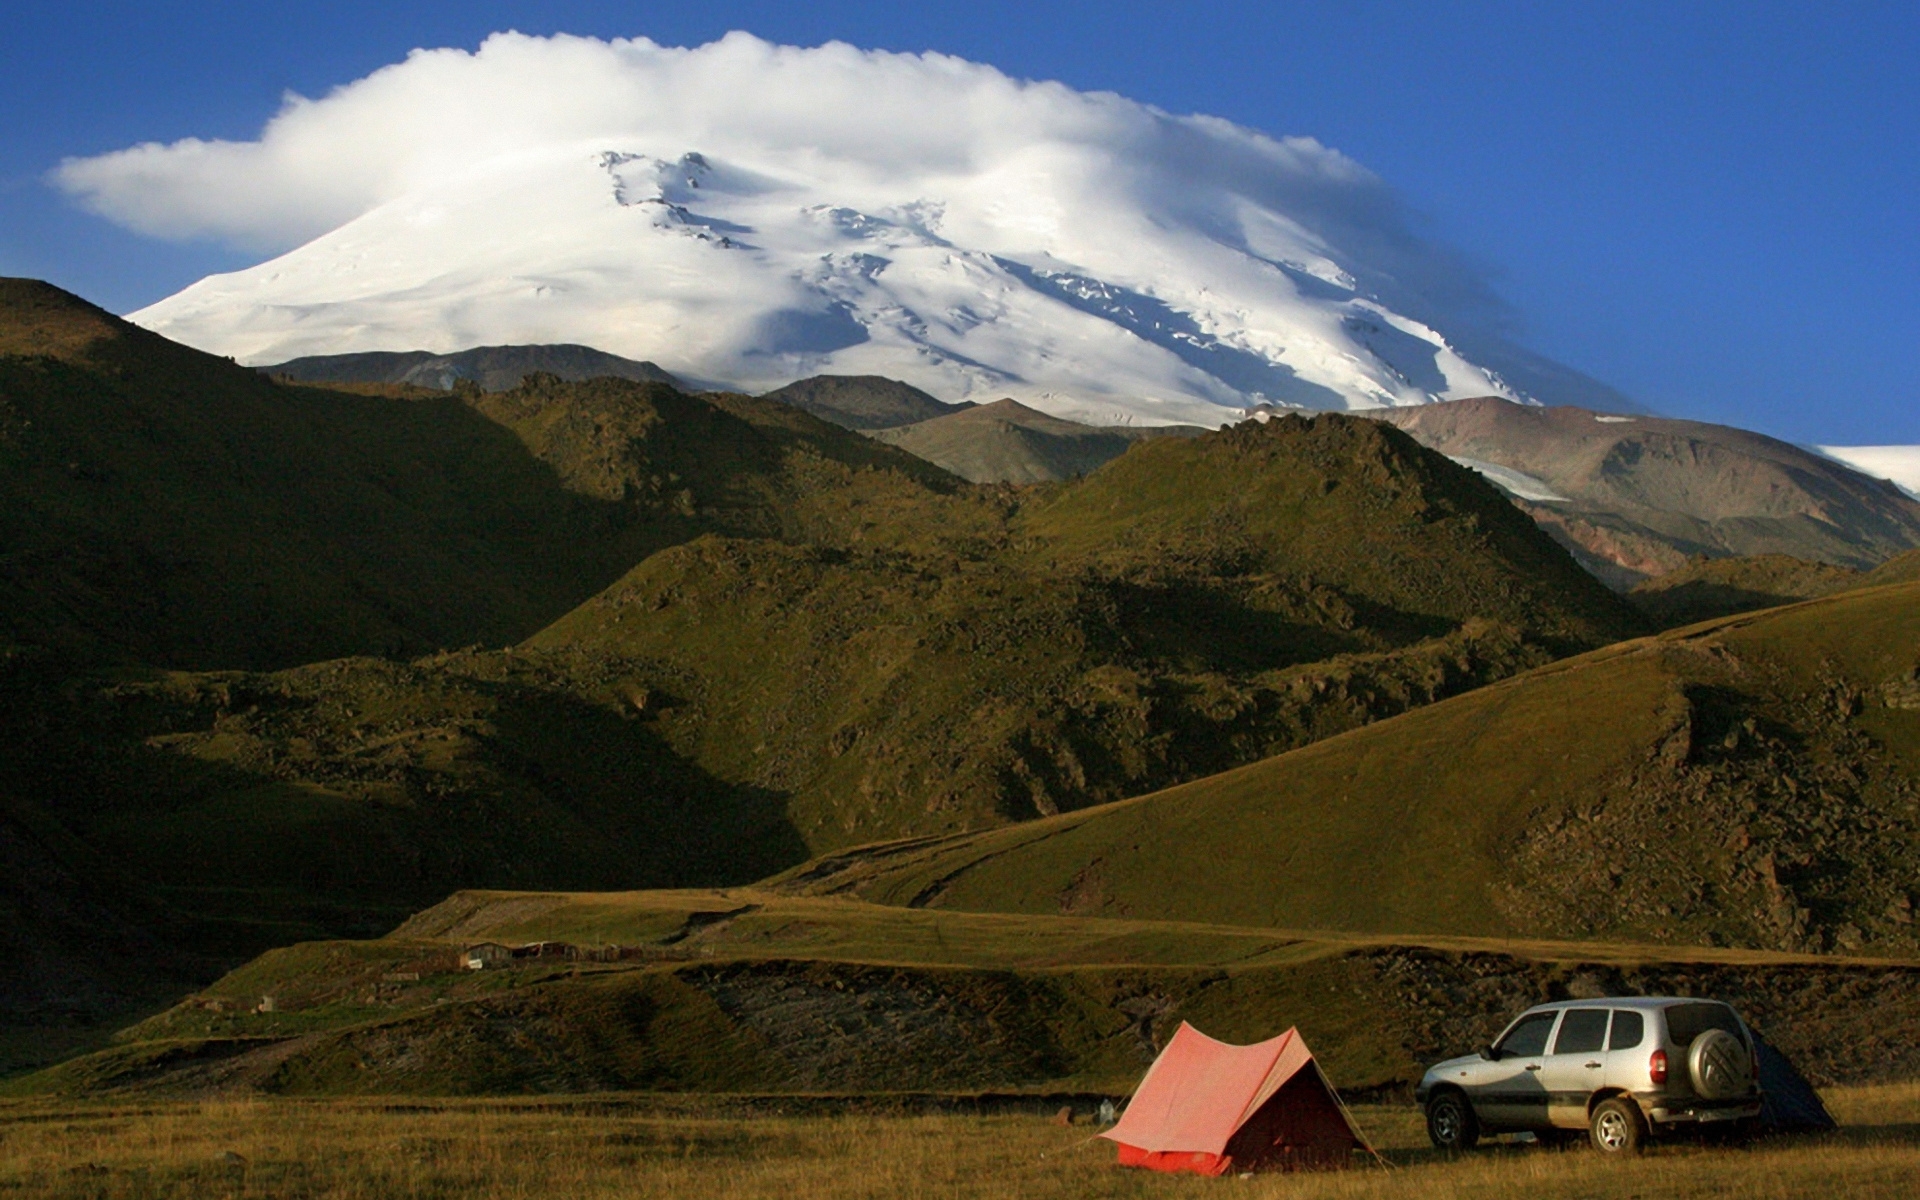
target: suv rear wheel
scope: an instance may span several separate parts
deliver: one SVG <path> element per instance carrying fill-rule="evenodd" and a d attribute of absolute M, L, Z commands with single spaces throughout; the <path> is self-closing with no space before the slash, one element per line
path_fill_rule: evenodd
<path fill-rule="evenodd" d="M 1590 1121 L 1591 1142 L 1597 1151 L 1610 1156 L 1626 1156 L 1640 1153 L 1647 1132 L 1640 1113 L 1633 1101 L 1618 1097 L 1613 1097 L 1602 1102 L 1593 1109 Z"/>
<path fill-rule="evenodd" d="M 1460 1152 L 1472 1149 L 1479 1139 L 1478 1122 L 1465 1096 L 1458 1091 L 1444 1090 L 1435 1094 L 1429 1099 L 1426 1109 L 1427 1126 L 1430 1139 L 1435 1148 L 1451 1152 Z"/>

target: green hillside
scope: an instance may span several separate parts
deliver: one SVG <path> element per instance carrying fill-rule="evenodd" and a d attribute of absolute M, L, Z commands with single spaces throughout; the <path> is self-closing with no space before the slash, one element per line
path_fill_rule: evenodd
<path fill-rule="evenodd" d="M 512 1095 L 630 1090 L 778 1095 L 1016 1092 L 1125 1094 L 1180 1020 L 1243 1043 L 1298 1025 L 1324 1067 L 1349 1094 L 1408 1087 L 1428 1062 L 1486 1041 L 1515 1012 L 1543 998 L 1639 992 L 1723 995 L 1823 1082 L 1908 1078 L 1920 1065 L 1920 968 L 1913 963 L 1718 951 L 1456 939 L 1367 939 L 1124 919 L 1014 916 L 905 909 L 736 889 L 606 894 L 463 893 L 377 941 L 311 943 L 270 951 L 165 1012 L 121 1032 L 112 1047 L 9 1084 L 8 1092 L 83 1095 Z M 479 972 L 457 965 L 460 949 L 478 942 L 548 943 L 548 953 Z"/>
<path fill-rule="evenodd" d="M 1636 631 L 1636 621 L 1486 481 L 1379 422 L 1325 414 L 1237 425 L 1202 438 L 1151 440 L 1075 487 L 1057 490 L 1022 525 L 1036 556 L 1054 563 L 1089 562 L 1104 570 L 1309 580 L 1349 597 L 1356 610 L 1354 623 L 1430 633 L 1473 617 L 1503 621 L 1570 646 L 1592 646 Z"/>
<path fill-rule="evenodd" d="M 1920 831 L 1920 584 L 1873 587 L 1591 653 L 1249 767 L 1134 800 L 924 846 L 849 852 L 789 875 L 788 886 L 913 906 L 1038 913 L 1064 912 L 1382 933 L 1614 938 L 1667 943 L 1910 953 L 1919 945 L 1912 872 Z"/>
<path fill-rule="evenodd" d="M 387 384 L 346 391 L 289 386 L 150 334 L 47 284 L 9 279 L 0 283 L 0 909 L 0 951 L 14 967 L 0 986 L 0 1059 L 53 1044 L 212 967 L 294 938 L 377 930 L 464 883 L 569 880 L 579 887 L 729 880 L 766 872 L 805 853 L 763 791 L 715 783 L 643 731 L 579 699 L 599 676 L 563 684 L 489 664 L 478 682 L 456 669 L 391 662 L 449 647 L 511 644 L 576 605 L 657 549 L 714 531 L 750 537 L 858 536 L 867 514 L 922 503 L 961 486 L 935 467 L 779 404 L 607 379 L 571 384 L 536 375 L 509 393 L 435 393 Z M 313 659 L 321 666 L 266 675 L 202 670 L 289 668 Z"/>
<path fill-rule="evenodd" d="M 833 429 L 855 466 L 818 451 L 812 417 L 757 401 L 641 392 L 633 384 L 536 384 L 474 401 L 557 471 L 569 493 L 668 514 L 653 528 L 727 528 L 651 554 L 620 581 L 517 649 L 444 652 L 405 662 L 359 656 L 267 673 L 122 670 L 70 678 L 55 662 L 27 659 L 8 681 L 12 736 L 0 753 L 0 784 L 108 861 L 135 891 L 158 889 L 196 947 L 228 954 L 325 933 L 371 933 L 460 886 L 615 888 L 744 882 L 836 848 L 882 837 L 966 831 L 1076 808 L 1219 772 L 1513 674 L 1608 628 L 1588 612 L 1631 620 L 1599 586 L 1567 564 L 1574 600 L 1539 606 L 1517 585 L 1484 617 L 1474 594 L 1433 589 L 1411 613 L 1368 598 L 1359 585 L 1276 571 L 1288 549 L 1257 528 L 1225 542 L 1196 533 L 1187 560 L 1089 540 L 1076 549 L 1037 537 L 1074 493 L 977 491 L 888 466 L 889 450 Z M 1489 596 L 1519 571 L 1482 542 L 1478 518 L 1441 514 L 1425 532 L 1459 581 Z M 1339 489 L 1294 515 L 1365 533 Z M 669 486 L 687 461 L 702 483 L 691 501 Z M 1307 426 L 1263 436 L 1318 446 Z M 1379 426 L 1321 421 L 1324 436 Z M 1510 514 L 1490 491 L 1474 501 Z"/>
<path fill-rule="evenodd" d="M 1071 809 L 1230 768 L 1635 630 L 1635 617 L 1482 482 L 1381 424 L 1325 416 L 1148 445 L 1082 480 L 1048 489 L 976 493 L 909 521 L 882 515 L 843 545 L 707 539 L 664 551 L 527 643 L 530 651 L 653 663 L 671 679 L 658 721 L 670 743 L 717 775 L 786 795 L 788 816 L 815 851 L 877 837 L 959 830 Z"/>

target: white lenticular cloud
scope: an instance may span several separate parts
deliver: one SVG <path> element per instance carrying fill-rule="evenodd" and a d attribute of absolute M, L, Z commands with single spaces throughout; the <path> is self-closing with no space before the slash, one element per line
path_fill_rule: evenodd
<path fill-rule="evenodd" d="M 1210 117 L 1176 117 L 1120 97 L 1012 79 L 991 67 L 941 55 L 777 46 L 738 32 L 702 48 L 504 33 L 474 50 L 423 50 L 316 100 L 291 97 L 255 141 L 154 143 L 62 164 L 54 182 L 95 213 L 153 237 L 213 239 L 283 255 L 250 270 L 207 279 L 133 317 L 173 338 L 255 362 L 364 349 L 454 349 L 481 342 L 574 341 L 653 360 L 692 378 L 758 388 L 819 371 L 888 373 L 952 399 L 1012 394 L 1059 412 L 1143 420 L 1214 420 L 1235 406 L 1259 401 L 1319 408 L 1369 407 L 1485 393 L 1617 407 L 1618 394 L 1505 342 L 1501 307 L 1477 271 L 1416 235 L 1394 192 L 1361 166 L 1308 138 L 1274 138 Z"/>
<path fill-rule="evenodd" d="M 212 237 L 285 249 L 317 236 L 378 205 L 486 159 L 586 139 L 694 144 L 717 156 L 781 159 L 873 177 L 975 175 L 1038 148 L 1086 148 L 1150 174 L 1156 166 L 1179 171 L 1178 192 L 1217 183 L 1224 172 L 1270 200 L 1312 204 L 1317 190 L 1376 190 L 1372 175 L 1310 139 L 1271 140 L 1213 119 L 1177 121 L 1115 95 L 1079 93 L 1058 84 L 1017 82 L 993 68 L 946 56 L 871 52 L 836 43 L 813 49 L 779 47 L 739 32 L 695 50 L 661 47 L 645 39 L 608 42 L 575 37 L 536 38 L 511 33 L 492 36 L 476 51 L 424 50 L 316 101 L 292 95 L 254 143 L 188 140 L 66 161 L 56 172 L 57 183 L 92 209 L 138 231 L 169 237 Z"/>

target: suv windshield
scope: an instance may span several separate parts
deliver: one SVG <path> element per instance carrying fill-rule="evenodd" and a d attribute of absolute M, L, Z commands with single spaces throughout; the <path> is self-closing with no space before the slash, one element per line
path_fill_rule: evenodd
<path fill-rule="evenodd" d="M 1702 1033 L 1710 1029 L 1724 1030 L 1745 1041 L 1738 1019 L 1727 1005 L 1715 1002 L 1691 1002 L 1667 1007 L 1665 1012 L 1670 1040 L 1675 1045 L 1688 1046 Z"/>
<path fill-rule="evenodd" d="M 1497 1052 L 1500 1057 L 1539 1055 L 1544 1051 L 1548 1036 L 1557 1014 L 1553 1012 L 1545 1012 L 1524 1017 L 1507 1034 L 1498 1045 Z"/>

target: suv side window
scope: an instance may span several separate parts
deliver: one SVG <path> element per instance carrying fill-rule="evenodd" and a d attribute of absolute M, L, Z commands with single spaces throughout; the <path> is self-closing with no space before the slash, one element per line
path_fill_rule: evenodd
<path fill-rule="evenodd" d="M 1554 1043 L 1554 1054 L 1587 1053 L 1601 1050 L 1606 1040 L 1609 1018 L 1609 1009 L 1581 1009 L 1575 1008 L 1566 1011 Z"/>
<path fill-rule="evenodd" d="M 1557 1014 L 1553 1012 L 1543 1012 L 1525 1017 L 1510 1030 L 1496 1048 L 1500 1057 L 1524 1056 L 1528 1057 L 1542 1054 Z"/>
<path fill-rule="evenodd" d="M 1644 1037 L 1644 1018 L 1640 1012 L 1627 1010 L 1614 1010 L 1608 1049 L 1613 1050 L 1633 1049 L 1640 1045 Z"/>

